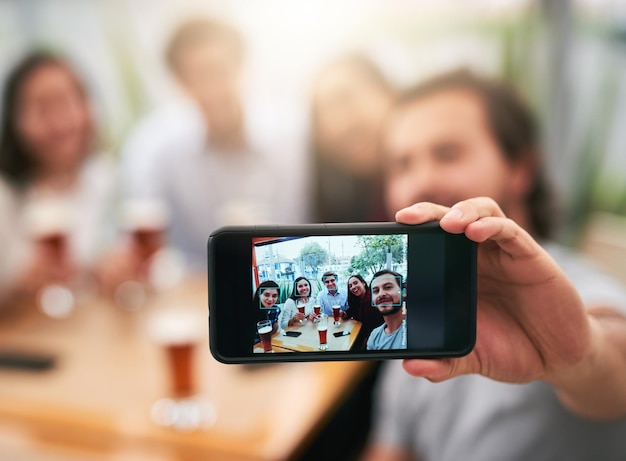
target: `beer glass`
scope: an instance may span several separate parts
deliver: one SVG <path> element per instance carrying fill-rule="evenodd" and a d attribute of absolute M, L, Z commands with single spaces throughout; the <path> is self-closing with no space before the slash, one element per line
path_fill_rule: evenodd
<path fill-rule="evenodd" d="M 272 353 L 273 351 L 271 342 L 272 332 L 272 325 L 270 320 L 262 320 L 257 323 L 257 328 L 258 334 L 260 339 L 265 353 Z"/>
<path fill-rule="evenodd" d="M 122 203 L 121 214 L 121 222 L 123 230 L 130 236 L 132 246 L 143 266 L 141 270 L 145 272 L 152 256 L 165 245 L 166 235 L 166 230 L 169 223 L 169 214 L 166 205 L 161 200 L 155 199 L 132 199 Z"/>
<path fill-rule="evenodd" d="M 328 346 L 327 345 L 328 318 L 326 315 L 325 315 L 321 315 L 318 319 L 317 328 L 319 336 L 319 343 L 320 341 L 319 350 L 327 350 Z"/>
<path fill-rule="evenodd" d="M 151 409 L 151 415 L 154 422 L 160 425 L 183 431 L 187 431 L 209 426 L 215 422 L 216 414 L 214 406 L 205 399 L 197 395 L 196 381 L 194 361 L 197 345 L 202 341 L 203 333 L 201 326 L 204 319 L 198 312 L 184 307 L 180 309 L 160 308 L 151 318 L 148 326 L 150 335 L 157 344 L 162 347 L 167 365 L 169 395 L 157 401 Z"/>
<path fill-rule="evenodd" d="M 164 250 L 166 242 L 166 230 L 169 223 L 169 216 L 166 206 L 161 200 L 153 199 L 129 199 L 122 204 L 120 221 L 122 229 L 128 236 L 132 250 L 137 256 L 139 266 L 134 269 L 133 280 L 126 280 L 114 289 L 114 298 L 117 305 L 127 310 L 138 310 L 147 302 L 150 288 L 154 288 L 152 278 L 154 266 L 160 252 Z"/>
<path fill-rule="evenodd" d="M 341 311 L 341 307 L 338 305 L 334 305 L 332 306 L 333 316 L 334 320 L 333 325 L 337 326 L 340 325 Z"/>
<path fill-rule="evenodd" d="M 36 251 L 45 253 L 48 263 L 60 267 L 66 264 L 69 257 L 69 232 L 71 224 L 72 212 L 70 204 L 62 200 L 56 199 L 45 199 L 36 201 L 27 205 L 24 217 L 26 231 L 34 245 Z M 65 281 L 44 285 L 39 289 L 36 300 L 38 308 L 49 317 L 56 318 L 67 318 L 75 308 L 76 300 L 75 294 L 72 286 L 76 280 L 63 280 Z"/>
<path fill-rule="evenodd" d="M 315 317 L 314 322 L 318 322 L 319 321 L 319 317 L 321 313 L 321 305 L 317 304 L 315 305 L 314 306 L 314 311 Z"/>
<path fill-rule="evenodd" d="M 305 303 L 301 300 L 299 300 L 297 304 L 297 306 L 298 312 L 304 315 L 305 313 Z M 301 319 L 300 322 L 300 323 L 304 323 L 305 319 Z"/>

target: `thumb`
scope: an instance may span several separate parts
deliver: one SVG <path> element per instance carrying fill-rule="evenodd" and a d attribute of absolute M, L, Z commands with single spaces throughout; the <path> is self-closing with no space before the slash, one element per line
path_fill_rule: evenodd
<path fill-rule="evenodd" d="M 403 361 L 403 367 L 408 374 L 419 377 L 423 377 L 433 382 L 441 382 L 455 377 L 460 375 L 478 373 L 479 371 L 474 362 L 469 355 L 465 357 L 442 359 L 408 359 Z"/>

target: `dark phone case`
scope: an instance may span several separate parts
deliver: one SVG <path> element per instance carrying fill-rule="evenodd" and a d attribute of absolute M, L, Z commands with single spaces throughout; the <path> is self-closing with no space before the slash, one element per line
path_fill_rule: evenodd
<path fill-rule="evenodd" d="M 292 337 L 298 337 L 303 333 L 299 332 L 293 331 L 288 331 L 284 333 L 286 334 L 284 335 Z"/>
<path fill-rule="evenodd" d="M 341 332 L 336 332 L 332 334 L 336 337 L 339 337 L 346 336 L 350 334 L 350 331 L 339 331 Z"/>

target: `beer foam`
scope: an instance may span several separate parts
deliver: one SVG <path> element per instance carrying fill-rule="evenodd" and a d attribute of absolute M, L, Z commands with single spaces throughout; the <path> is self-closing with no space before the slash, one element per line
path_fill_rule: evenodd
<path fill-rule="evenodd" d="M 203 334 L 203 328 L 207 318 L 188 308 L 168 308 L 159 310 L 153 315 L 148 324 L 148 332 L 150 336 L 155 342 L 166 345 L 195 343 L 200 340 Z"/>
<path fill-rule="evenodd" d="M 64 199 L 50 199 L 38 200 L 28 204 L 25 209 L 23 217 L 23 222 L 27 235 L 34 239 L 40 238 L 55 234 L 65 234 L 69 232 L 71 225 L 72 213 L 72 209 L 69 203 Z"/>
<path fill-rule="evenodd" d="M 130 231 L 139 229 L 152 230 L 162 230 L 166 228 L 169 223 L 169 212 L 166 205 L 162 200 L 144 198 L 146 199 L 133 199 L 125 201 L 122 205 L 121 210 L 121 222 L 124 229 Z"/>
<path fill-rule="evenodd" d="M 259 334 L 266 334 L 271 332 L 272 331 L 272 327 L 270 326 L 265 326 L 267 327 L 263 327 L 260 329 L 258 331 Z"/>

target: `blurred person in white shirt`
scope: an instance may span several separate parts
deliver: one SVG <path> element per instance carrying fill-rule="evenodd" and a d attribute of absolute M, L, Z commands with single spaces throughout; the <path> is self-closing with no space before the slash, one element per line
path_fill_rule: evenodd
<path fill-rule="evenodd" d="M 156 198 L 166 203 L 171 218 L 167 242 L 181 252 L 192 269 L 206 270 L 206 242 L 210 233 L 223 225 L 302 222 L 308 219 L 308 180 L 306 176 L 304 124 L 299 122 L 300 116 L 281 111 L 280 104 L 260 104 L 257 99 L 244 95 L 241 83 L 245 50 L 241 33 L 229 24 L 212 18 L 197 18 L 181 24 L 174 32 L 166 49 L 166 62 L 187 98 L 146 117 L 131 134 L 123 150 L 125 189 L 128 198 Z"/>

